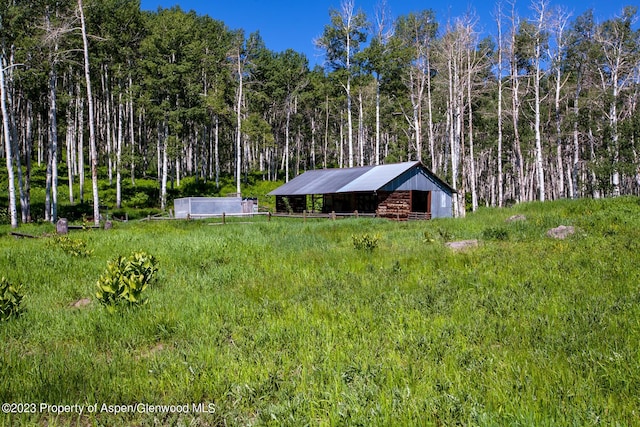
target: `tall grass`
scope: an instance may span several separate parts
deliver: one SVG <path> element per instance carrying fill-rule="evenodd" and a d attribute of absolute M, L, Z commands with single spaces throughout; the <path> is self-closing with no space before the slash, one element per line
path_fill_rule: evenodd
<path fill-rule="evenodd" d="M 256 219 L 250 223 L 234 219 L 213 227 L 209 221 L 117 224 L 115 230 L 72 232 L 92 251 L 89 257 L 76 257 L 49 243 L 50 238 L 16 240 L 10 236 L 0 238 L 1 273 L 14 283 L 23 283 L 25 313 L 17 319 L 0 325 L 0 400 L 4 402 L 47 402 L 53 404 L 172 404 L 211 403 L 216 411 L 208 414 L 53 414 L 3 415 L 0 424 L 97 425 L 161 424 L 234 425 L 639 425 L 640 392 L 640 303 L 638 255 L 640 231 L 640 204 L 637 197 L 598 201 L 589 200 L 526 204 L 505 210 L 484 209 L 466 219 L 403 223 L 372 219 L 326 220 Z M 158 283 L 148 290 L 146 306 L 109 313 L 95 301 L 95 284 L 110 259 L 143 250 L 157 257 L 159 266 Z M 480 247 L 456 254 L 444 246 L 445 239 L 480 239 Z M 578 233 L 562 242 L 545 237 L 546 229 L 560 225 L 575 225 Z M 377 235 L 376 247 L 371 250 L 356 250 L 352 236 Z M 82 298 L 91 298 L 91 304 L 77 308 L 71 305 Z M 513 214 L 525 214 L 526 221 L 505 222 Z"/>

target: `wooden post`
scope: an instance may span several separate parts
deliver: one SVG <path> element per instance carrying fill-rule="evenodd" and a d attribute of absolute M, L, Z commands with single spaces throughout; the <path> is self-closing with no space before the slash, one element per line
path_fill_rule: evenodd
<path fill-rule="evenodd" d="M 303 218 L 305 223 L 306 223 L 307 217 L 307 211 L 305 210 L 303 210 Z"/>
<path fill-rule="evenodd" d="M 332 210 L 331 215 L 332 220 L 335 220 L 336 219 L 336 215 L 334 210 L 333 212 Z"/>
<path fill-rule="evenodd" d="M 359 217 L 358 210 L 355 210 L 354 212 L 355 218 L 358 218 Z"/>
<path fill-rule="evenodd" d="M 268 213 L 268 222 L 272 221 L 271 220 L 271 217 L 272 215 L 270 211 Z"/>
<path fill-rule="evenodd" d="M 222 221 L 223 225 L 226 224 L 226 215 L 224 211 L 222 214 Z"/>

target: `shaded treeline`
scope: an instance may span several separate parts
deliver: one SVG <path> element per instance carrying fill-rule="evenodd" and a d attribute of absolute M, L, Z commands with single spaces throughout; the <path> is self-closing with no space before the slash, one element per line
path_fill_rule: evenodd
<path fill-rule="evenodd" d="M 158 178 L 161 209 L 167 207 L 167 184 L 189 176 L 218 183 L 221 175 L 236 176 L 238 193 L 247 174 L 259 174 L 266 180 L 287 180 L 308 169 L 366 165 L 418 159 L 458 189 L 457 215 L 480 204 L 500 206 L 518 201 L 639 194 L 640 161 L 638 157 L 640 65 L 640 33 L 635 27 L 637 9 L 630 7 L 600 23 L 590 11 L 575 17 L 543 0 L 532 2 L 529 16 L 518 16 L 512 3 L 497 3 L 493 36 L 480 40 L 477 22 L 471 15 L 440 23 L 432 10 L 396 17 L 381 6 L 375 16 L 366 16 L 351 0 L 344 0 L 339 9 L 329 11 L 327 24 L 315 44 L 325 53 L 325 67 L 310 68 L 307 57 L 292 50 L 272 52 L 257 33 L 248 35 L 210 17 L 174 8 L 142 13 L 138 0 L 11 0 L 0 5 L 2 116 L 2 156 L 6 158 L 10 212 L 13 225 L 30 220 L 31 169 L 36 165 L 47 169 L 45 219 L 56 220 L 59 185 L 68 185 L 71 203 L 84 202 L 87 177 L 93 181 L 95 213 L 99 207 L 98 172 L 117 189 L 116 206 L 121 207 L 121 181 L 145 177 Z"/>

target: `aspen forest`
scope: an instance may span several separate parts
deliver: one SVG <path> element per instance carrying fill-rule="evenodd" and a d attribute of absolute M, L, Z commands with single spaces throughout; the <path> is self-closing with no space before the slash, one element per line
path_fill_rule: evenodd
<path fill-rule="evenodd" d="M 157 180 L 159 209 L 170 209 L 167 187 L 187 178 L 219 185 L 221 177 L 233 177 L 239 195 L 248 176 L 283 183 L 309 169 L 352 167 L 418 160 L 457 190 L 456 217 L 482 206 L 506 206 L 527 201 L 640 194 L 640 36 L 637 7 L 627 6 L 616 15 L 597 20 L 591 10 L 577 16 L 544 0 L 534 0 L 523 16 L 511 2 L 496 2 L 493 27 L 481 30 L 474 15 L 443 19 L 429 9 L 397 17 L 383 7 L 369 17 L 351 0 L 343 0 L 339 7 L 327 11 L 325 28 L 318 28 L 315 44 L 322 57 L 322 65 L 310 66 L 309 58 L 295 50 L 271 51 L 259 34 L 226 27 L 224 22 L 175 7 L 151 12 L 142 11 L 138 0 L 10 0 L 0 3 L 0 76 L 2 129 L 0 154 L 7 162 L 2 178 L 7 192 L 4 201 L 12 227 L 34 220 L 57 221 L 59 203 L 91 203 L 97 224 L 104 203 L 101 199 L 99 180 L 117 189 L 112 209 L 123 205 L 122 186 L 143 178 Z M 32 190 L 44 186 L 45 212 L 33 212 L 30 204 Z M 32 182 L 34 170 L 44 170 L 45 182 Z M 68 200 L 60 200 L 58 188 L 67 187 Z"/>

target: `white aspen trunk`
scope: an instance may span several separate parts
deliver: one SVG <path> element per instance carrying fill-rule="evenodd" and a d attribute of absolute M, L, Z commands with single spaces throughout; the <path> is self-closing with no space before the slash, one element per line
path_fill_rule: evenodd
<path fill-rule="evenodd" d="M 556 142 L 556 158 L 558 173 L 557 189 L 560 197 L 568 196 L 573 199 L 574 191 L 571 168 L 568 160 L 567 162 L 567 184 L 565 190 L 565 168 L 563 156 L 563 139 L 561 126 L 562 122 L 560 107 L 560 103 L 562 87 L 562 69 L 563 53 L 566 48 L 566 43 L 564 35 L 564 30 L 570 16 L 558 10 L 556 17 L 552 22 L 556 43 L 555 53 L 549 55 L 555 68 L 556 79 L 555 90 L 555 100 Z M 576 79 L 580 79 L 580 74 L 578 71 Z M 577 84 L 578 88 L 580 84 L 578 80 Z"/>
<path fill-rule="evenodd" d="M 104 95 L 104 109 L 106 117 L 104 121 L 106 129 L 106 143 L 107 165 L 109 185 L 113 186 L 113 157 L 112 153 L 114 144 L 113 139 L 115 137 L 114 132 L 112 134 L 112 120 L 111 107 L 113 102 L 111 92 L 108 85 L 108 67 L 106 64 L 101 78 Z M 98 117 L 97 122 L 100 123 L 100 117 Z"/>
<path fill-rule="evenodd" d="M 133 84 L 131 75 L 129 75 L 129 83 L 128 92 L 129 90 L 128 108 L 130 143 L 130 152 L 131 158 L 130 162 L 131 185 L 135 187 L 135 138 L 134 115 L 134 109 L 132 91 Z"/>
<path fill-rule="evenodd" d="M 478 208 L 478 201 L 476 183 L 477 178 L 476 175 L 474 150 L 473 127 L 472 93 L 472 83 L 473 77 L 472 72 L 471 51 L 467 49 L 467 65 L 468 69 L 467 88 L 467 93 L 468 101 L 467 99 L 468 111 L 468 130 L 470 166 L 470 179 L 472 198 L 472 211 L 475 212 Z"/>
<path fill-rule="evenodd" d="M 167 148 L 169 136 L 168 133 L 168 126 L 165 121 L 162 128 L 162 133 L 158 135 L 162 142 L 159 139 L 158 146 L 162 145 L 162 164 L 161 168 L 162 172 L 161 177 L 161 209 L 162 211 L 166 210 L 167 204 L 167 191 L 168 169 L 168 157 Z"/>
<path fill-rule="evenodd" d="M 346 35 L 346 61 L 347 81 L 346 86 L 347 106 L 348 128 L 348 160 L 350 168 L 354 166 L 353 139 L 352 113 L 351 82 L 351 61 L 350 57 L 351 53 L 350 25 L 348 25 Z M 350 23 L 351 13 L 349 13 L 349 21 Z"/>
<path fill-rule="evenodd" d="M 512 118 L 514 137 L 513 146 L 514 144 L 514 157 L 517 176 L 517 182 L 516 197 L 519 202 L 524 202 L 525 198 L 524 165 L 521 147 L 520 135 L 518 127 L 519 125 L 519 110 L 520 106 L 519 93 L 519 79 L 515 56 L 515 54 L 512 50 L 511 80 L 512 84 Z M 512 40 L 515 48 L 515 29 Z"/>
<path fill-rule="evenodd" d="M 453 189 L 457 190 L 457 158 L 455 146 L 456 144 L 455 134 L 454 99 L 454 89 L 453 62 L 452 58 L 453 52 L 448 52 L 448 63 L 447 65 L 449 77 L 448 86 L 447 119 L 449 131 L 449 146 L 451 159 L 452 175 L 452 185 Z M 458 192 L 453 193 L 452 207 L 454 216 L 457 217 L 459 212 L 458 205 Z"/>
<path fill-rule="evenodd" d="M 620 176 L 618 167 L 619 159 L 619 145 L 618 124 L 617 107 L 619 86 L 618 88 L 618 80 L 617 67 L 613 69 L 612 78 L 613 97 L 610 110 L 610 122 L 612 134 L 613 156 L 612 188 L 612 195 L 616 197 L 621 195 L 620 184 Z"/>
<path fill-rule="evenodd" d="M 347 117 L 348 127 L 347 131 L 348 133 L 347 137 L 348 141 L 348 164 L 350 168 L 354 166 L 353 139 L 352 113 L 351 111 L 352 104 L 350 84 L 350 75 L 347 78 L 346 93 L 347 91 Z M 347 65 L 347 71 L 349 68 Z"/>
<path fill-rule="evenodd" d="M 44 160 L 44 146 L 43 139 L 44 137 L 43 132 L 38 132 L 37 143 L 37 163 L 38 167 L 41 167 Z M 42 129 L 42 115 L 39 113 L 37 113 L 37 121 L 38 123 L 36 127 L 38 129 Z"/>
<path fill-rule="evenodd" d="M 592 167 L 591 172 L 592 198 L 596 199 L 600 199 L 602 195 L 599 188 L 598 189 L 597 177 Z M 590 125 L 588 132 L 590 148 L 590 160 L 594 163 L 596 159 L 595 150 L 595 138 L 593 134 L 593 130 Z"/>
<path fill-rule="evenodd" d="M 544 203 L 545 199 L 545 186 L 543 165 L 540 123 L 540 65 L 537 63 L 535 74 L 535 130 L 536 152 L 535 163 L 539 196 L 539 200 Z"/>
<path fill-rule="evenodd" d="M 316 140 L 317 128 L 315 120 L 315 116 L 312 115 L 311 120 L 311 132 L 312 130 L 311 137 L 311 169 L 315 169 L 316 167 Z"/>
<path fill-rule="evenodd" d="M 376 81 L 376 126 L 375 149 L 375 155 L 374 164 L 379 166 L 380 162 L 380 79 L 378 74 Z"/>
<path fill-rule="evenodd" d="M 27 100 L 26 103 L 26 111 L 24 119 L 26 123 L 25 148 L 26 169 L 25 186 L 24 191 L 25 203 L 23 207 L 24 221 L 27 222 L 31 222 L 30 188 L 31 184 L 31 168 L 32 154 L 33 132 L 33 107 L 31 101 Z"/>
<path fill-rule="evenodd" d="M 49 112 L 50 130 L 49 134 L 50 140 L 49 160 L 49 165 L 47 169 L 49 175 L 50 170 L 50 191 L 51 189 L 49 212 L 48 212 L 50 221 L 53 222 L 57 221 L 57 209 L 58 163 L 58 159 L 57 155 L 58 149 L 57 120 L 57 96 L 56 92 L 57 84 L 57 78 L 54 66 L 50 72 L 49 79 L 49 99 L 50 105 Z"/>
<path fill-rule="evenodd" d="M 16 126 L 17 121 L 15 116 L 16 108 L 14 108 L 14 103 L 12 93 L 13 91 L 9 90 L 10 82 L 13 81 L 13 70 L 15 66 L 13 54 L 14 49 L 12 47 L 9 63 L 10 66 L 8 70 L 9 80 L 5 75 L 5 84 L 7 109 L 9 112 L 12 149 L 14 154 L 13 161 L 15 161 L 18 183 L 20 206 L 21 218 L 23 223 L 27 223 L 27 219 L 30 209 L 30 202 L 25 191 L 23 183 L 23 177 L 21 161 L 21 157 L 18 134 Z"/>
<path fill-rule="evenodd" d="M 236 123 L 236 190 L 237 196 L 241 196 L 241 171 L 242 163 L 241 142 L 241 110 L 243 91 L 243 79 L 241 61 L 240 52 L 238 52 L 238 57 L 237 70 L 239 78 L 239 84 L 237 92 L 236 107 L 236 114 L 237 118 Z"/>
<path fill-rule="evenodd" d="M 214 179 L 214 149 L 213 147 L 214 143 L 213 138 L 214 140 L 213 132 L 209 132 L 211 133 L 208 133 L 208 139 L 207 137 L 209 147 L 208 154 L 208 177 L 210 180 Z M 213 127 L 215 133 L 215 124 Z M 213 117 L 211 118 L 215 120 Z"/>
<path fill-rule="evenodd" d="M 3 120 L 3 130 L 5 145 L 5 153 L 8 177 L 9 211 L 11 226 L 14 229 L 18 227 L 18 222 L 16 198 L 15 185 L 15 178 L 13 166 L 13 158 L 10 129 L 9 116 L 6 99 L 7 99 L 7 89 L 5 83 L 5 72 L 6 70 L 4 58 L 4 52 L 2 52 L 2 56 L 0 56 L 0 104 Z"/>
<path fill-rule="evenodd" d="M 162 134 L 164 127 L 164 122 L 162 128 L 158 124 L 157 133 L 156 147 L 157 173 L 157 179 L 159 183 L 161 183 L 162 177 L 162 143 L 163 139 Z"/>
<path fill-rule="evenodd" d="M 80 16 L 83 42 L 85 75 L 89 116 L 90 151 L 92 178 L 93 204 L 94 224 L 99 227 L 100 221 L 98 185 L 98 157 L 95 127 L 94 112 L 94 106 L 91 85 L 89 59 L 88 42 L 85 20 L 83 9 L 82 0 L 78 0 L 78 5 Z"/>
<path fill-rule="evenodd" d="M 78 139 L 77 144 L 77 157 L 79 181 L 79 197 L 80 203 L 84 203 L 85 175 L 84 152 L 84 103 L 82 98 L 80 98 L 80 92 L 78 87 L 78 91 L 77 106 L 78 104 L 77 119 L 78 124 L 77 127 L 78 131 L 77 136 Z"/>
<path fill-rule="evenodd" d="M 558 177 L 557 188 L 559 197 L 564 198 L 565 192 L 563 159 L 561 121 L 560 113 L 561 77 L 561 71 L 559 67 L 556 71 L 555 100 L 555 109 L 556 131 L 557 144 L 556 148 L 557 172 Z"/>
<path fill-rule="evenodd" d="M 578 82 L 574 98 L 574 113 L 573 136 L 573 142 L 574 148 L 573 157 L 572 180 L 572 191 L 569 196 L 573 199 L 577 198 L 579 193 L 578 190 L 579 155 L 580 150 L 578 126 L 580 89 L 581 89 L 580 76 L 578 76 Z"/>
<path fill-rule="evenodd" d="M 66 155 L 67 173 L 69 193 L 69 200 L 70 204 L 74 204 L 74 191 L 73 187 L 74 175 L 74 168 L 73 153 L 75 153 L 74 138 L 76 130 L 74 129 L 75 121 L 72 117 L 73 109 L 72 110 L 73 100 L 72 101 L 73 94 L 70 88 L 69 95 L 70 103 L 67 110 L 67 120 L 66 143 Z"/>
<path fill-rule="evenodd" d="M 325 130 L 324 137 L 323 164 L 323 168 L 326 169 L 327 167 L 328 150 L 329 138 L 329 98 L 326 94 L 325 101 Z"/>
<path fill-rule="evenodd" d="M 427 68 L 427 76 L 426 74 L 427 81 L 426 85 L 427 91 L 427 109 L 428 131 L 429 146 L 431 159 L 431 168 L 434 173 L 437 173 L 437 166 L 435 148 L 435 136 L 433 118 L 432 98 L 431 81 L 431 72 L 430 53 L 430 49 L 428 46 L 426 50 Z"/>
<path fill-rule="evenodd" d="M 361 88 L 358 95 L 359 107 L 359 112 L 358 135 L 359 159 L 359 165 L 360 167 L 364 166 L 364 118 L 363 105 L 362 92 Z"/>
<path fill-rule="evenodd" d="M 500 4 L 498 6 L 497 20 L 498 34 L 498 61 L 497 65 L 498 73 L 498 108 L 497 112 L 498 118 L 497 122 L 498 130 L 497 153 L 497 175 L 498 197 L 497 204 L 499 207 L 503 207 L 504 197 L 504 182 L 502 158 L 503 142 L 503 113 L 502 109 L 503 87 L 502 75 L 503 71 L 503 60 L 502 56 L 503 50 L 503 45 L 501 25 L 502 15 Z"/>
<path fill-rule="evenodd" d="M 117 133 L 116 156 L 116 162 L 115 166 L 116 172 L 116 206 L 119 210 L 122 206 L 122 196 L 121 173 L 121 164 L 123 140 L 124 122 L 124 106 L 122 102 L 122 93 L 120 93 L 118 99 L 118 122 Z"/>
<path fill-rule="evenodd" d="M 300 173 L 300 165 L 301 151 L 302 145 L 300 129 L 298 127 L 296 134 L 296 168 L 295 172 L 297 177 Z"/>
<path fill-rule="evenodd" d="M 219 159 L 219 118 L 216 114 L 215 118 L 214 131 L 214 156 L 215 176 L 215 180 L 216 188 L 219 188 L 220 184 L 219 179 L 220 166 Z"/>
<path fill-rule="evenodd" d="M 344 166 L 344 148 L 343 150 L 344 142 L 344 127 L 343 122 L 341 117 L 340 122 L 340 130 L 339 147 L 337 147 L 339 150 L 339 168 L 343 168 Z"/>
<path fill-rule="evenodd" d="M 176 185 L 178 187 L 180 186 L 181 174 L 181 164 L 179 159 L 176 159 L 175 167 Z"/>
<path fill-rule="evenodd" d="M 545 13 L 545 0 L 541 0 L 539 4 L 539 15 L 538 26 L 536 31 L 535 50 L 535 75 L 534 82 L 535 104 L 535 141 L 536 145 L 535 160 L 535 164 L 540 202 L 545 202 L 545 184 L 542 149 L 540 115 L 540 106 L 541 102 L 540 97 L 541 73 L 541 57 L 542 43 L 541 38 L 544 27 Z"/>
<path fill-rule="evenodd" d="M 290 100 L 287 96 L 286 105 L 286 112 L 285 135 L 285 146 L 283 159 L 285 172 L 285 182 L 289 182 L 289 166 L 290 160 L 289 156 L 290 148 L 290 123 L 291 109 Z"/>
<path fill-rule="evenodd" d="M 420 96 L 416 96 L 413 100 L 413 117 L 412 117 L 414 132 L 414 138 L 416 154 L 416 159 L 421 162 L 421 151 L 422 153 L 421 144 L 421 137 L 420 114 L 420 107 L 421 101 Z M 408 156 L 411 155 L 407 152 Z"/>

